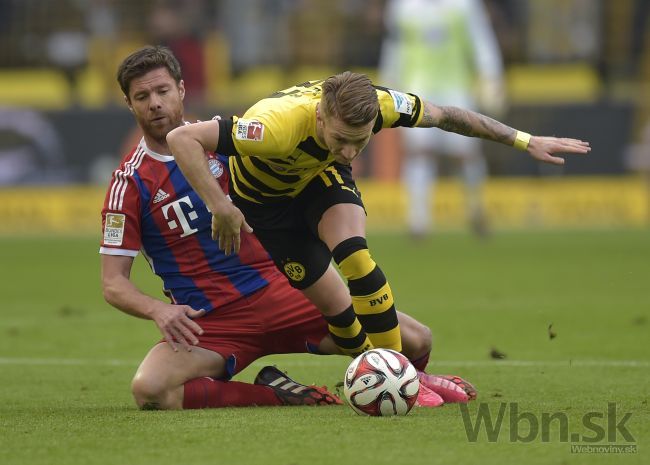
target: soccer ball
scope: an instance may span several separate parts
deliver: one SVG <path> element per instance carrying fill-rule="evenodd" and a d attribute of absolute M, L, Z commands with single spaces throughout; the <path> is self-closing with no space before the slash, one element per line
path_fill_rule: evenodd
<path fill-rule="evenodd" d="M 353 360 L 347 369 L 344 382 L 344 394 L 353 410 L 361 415 L 380 416 L 406 415 L 410 411 L 417 399 L 419 391 L 419 380 L 416 370 L 406 357 L 395 351 L 387 349 L 373 349 L 362 354 Z"/>

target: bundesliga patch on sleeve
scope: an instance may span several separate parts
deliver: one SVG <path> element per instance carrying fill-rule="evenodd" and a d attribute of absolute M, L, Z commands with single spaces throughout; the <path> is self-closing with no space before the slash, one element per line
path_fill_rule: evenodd
<path fill-rule="evenodd" d="M 412 115 L 413 111 L 413 105 L 408 97 L 405 93 L 392 90 L 388 90 L 393 100 L 394 104 L 395 111 L 399 113 L 404 114 Z"/>
<path fill-rule="evenodd" d="M 125 226 L 125 214 L 107 213 L 106 216 L 104 231 L 104 244 L 109 245 L 118 246 L 122 245 Z"/>
<path fill-rule="evenodd" d="M 264 129 L 264 124 L 258 121 L 243 119 L 239 119 L 237 122 L 235 137 L 238 140 L 259 141 L 263 141 Z"/>

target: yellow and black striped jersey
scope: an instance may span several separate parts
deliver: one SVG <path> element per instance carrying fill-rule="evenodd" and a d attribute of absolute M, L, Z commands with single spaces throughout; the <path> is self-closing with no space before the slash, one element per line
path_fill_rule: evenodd
<path fill-rule="evenodd" d="M 320 100 L 323 80 L 306 82 L 276 93 L 256 103 L 240 118 L 233 117 L 232 121 L 221 120 L 220 125 L 220 139 L 217 151 L 226 155 L 232 155 L 229 160 L 233 187 L 237 195 L 252 202 L 261 203 L 295 197 L 309 182 L 333 162 L 334 158 L 327 148 L 320 145 L 316 133 L 316 107 Z M 384 128 L 403 126 L 413 127 L 422 119 L 423 106 L 419 97 L 375 85 L 380 105 L 380 111 L 373 129 L 373 134 Z"/>

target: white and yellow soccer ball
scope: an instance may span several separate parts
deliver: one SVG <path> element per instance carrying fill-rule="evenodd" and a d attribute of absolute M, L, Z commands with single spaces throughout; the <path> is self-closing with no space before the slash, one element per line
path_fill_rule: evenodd
<path fill-rule="evenodd" d="M 345 373 L 344 386 L 344 394 L 351 408 L 360 415 L 381 416 L 405 415 L 410 411 L 417 399 L 419 391 L 419 381 L 416 369 L 405 356 L 395 351 L 387 349 L 372 349 L 360 355 L 352 361 Z"/>

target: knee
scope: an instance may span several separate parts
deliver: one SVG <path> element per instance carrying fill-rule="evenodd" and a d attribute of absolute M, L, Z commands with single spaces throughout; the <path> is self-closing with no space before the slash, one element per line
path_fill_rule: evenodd
<path fill-rule="evenodd" d="M 401 328 L 402 335 L 403 353 L 408 357 L 412 359 L 417 359 L 429 353 L 432 349 L 432 333 L 429 327 L 416 321 L 415 324 L 408 324 Z"/>
<path fill-rule="evenodd" d="M 138 372 L 133 379 L 131 385 L 132 394 L 136 403 L 141 410 L 164 410 L 172 408 L 169 401 L 170 390 L 163 380 L 154 378 L 149 376 L 145 376 Z"/>
<path fill-rule="evenodd" d="M 422 355 L 429 353 L 432 349 L 432 333 L 429 327 L 423 324 L 419 323 L 415 329 L 418 351 Z"/>

